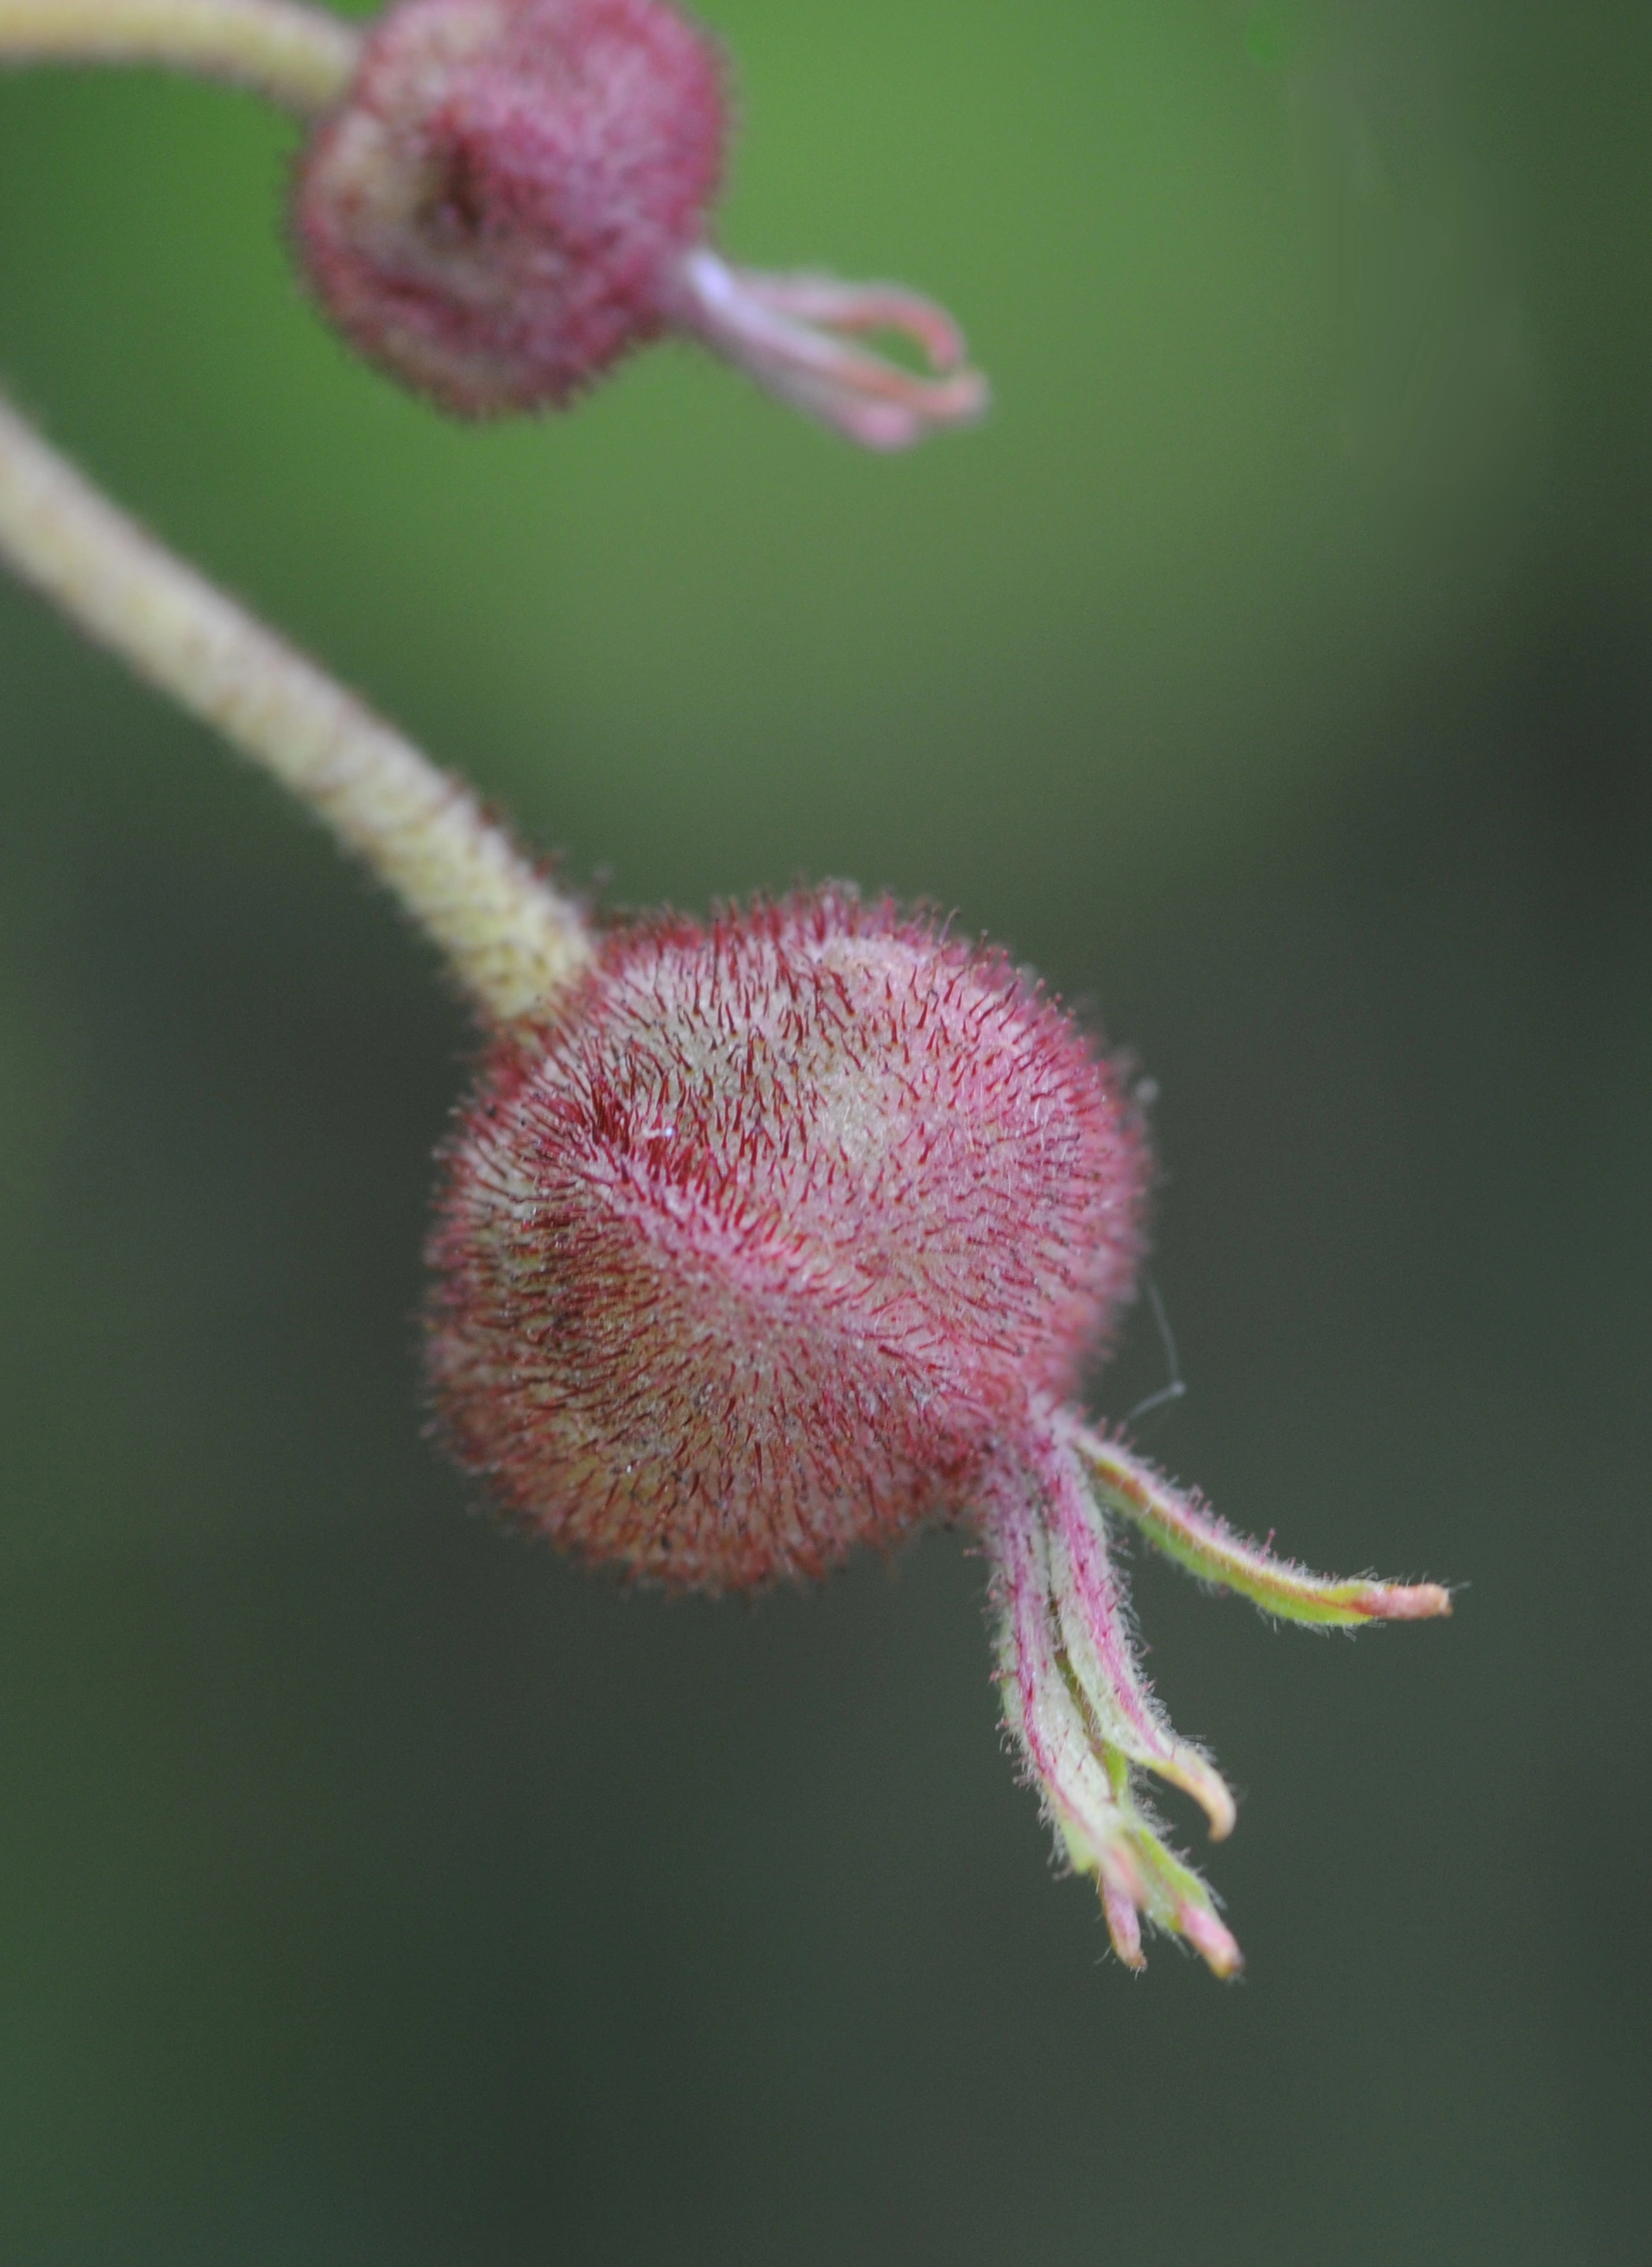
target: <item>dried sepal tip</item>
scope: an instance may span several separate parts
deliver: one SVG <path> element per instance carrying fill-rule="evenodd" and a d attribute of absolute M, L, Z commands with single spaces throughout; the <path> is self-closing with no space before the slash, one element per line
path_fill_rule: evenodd
<path fill-rule="evenodd" d="M 702 246 L 678 265 L 678 320 L 766 391 L 869 450 L 904 451 L 931 434 L 977 422 L 989 407 L 990 391 L 983 376 L 969 367 L 963 334 L 949 314 L 934 303 L 896 285 L 844 283 L 823 276 L 773 275 L 735 268 Z M 910 370 L 855 341 L 879 331 L 905 338 L 925 356 L 928 374 Z"/>

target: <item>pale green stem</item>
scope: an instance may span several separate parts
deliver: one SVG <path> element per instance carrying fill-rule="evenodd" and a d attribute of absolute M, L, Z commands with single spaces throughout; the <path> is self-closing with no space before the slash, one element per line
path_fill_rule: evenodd
<path fill-rule="evenodd" d="M 362 42 L 360 32 L 328 11 L 289 0 L 0 0 L 0 63 L 49 62 L 151 63 L 250 88 L 298 115 L 310 118 L 340 99 L 355 70 Z"/>
<path fill-rule="evenodd" d="M 577 907 L 553 890 L 471 793 L 306 659 L 172 554 L 95 490 L 4 403 L 0 401 L 0 554 L 21 577 L 53 600 L 85 632 L 223 735 L 311 806 L 378 876 L 440 946 L 471 1000 L 488 1020 L 507 1021 L 547 1004 L 590 958 L 591 943 Z"/>

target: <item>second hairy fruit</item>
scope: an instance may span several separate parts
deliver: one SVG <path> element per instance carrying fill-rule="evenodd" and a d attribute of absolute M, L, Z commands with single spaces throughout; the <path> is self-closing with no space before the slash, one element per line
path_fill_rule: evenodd
<path fill-rule="evenodd" d="M 394 375 L 464 417 L 567 405 L 632 348 L 671 330 L 700 338 L 773 393 L 871 448 L 897 448 L 982 414 L 987 389 L 966 363 L 961 334 L 940 307 L 897 286 L 846 284 L 820 275 L 766 275 L 730 265 L 710 242 L 710 212 L 721 180 L 727 127 L 724 59 L 709 35 L 665 0 L 401 0 L 371 26 L 346 98 L 323 118 L 299 164 L 295 227 L 303 264 L 321 302 L 348 341 Z M 931 365 L 920 374 L 871 351 L 864 334 L 903 333 Z"/>

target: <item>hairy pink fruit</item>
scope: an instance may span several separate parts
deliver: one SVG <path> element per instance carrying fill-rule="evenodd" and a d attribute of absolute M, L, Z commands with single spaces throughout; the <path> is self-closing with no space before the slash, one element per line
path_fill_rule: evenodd
<path fill-rule="evenodd" d="M 462 416 L 567 404 L 630 348 L 674 327 L 711 344 L 774 393 L 871 447 L 896 448 L 981 414 L 986 389 L 965 366 L 962 337 L 943 311 L 896 286 L 848 286 L 821 276 L 768 276 L 729 267 L 707 243 L 708 211 L 720 183 L 727 126 L 721 59 L 712 40 L 664 0 L 400 0 L 370 28 L 353 88 L 318 129 L 298 167 L 295 217 L 300 255 L 318 297 L 347 340 L 392 374 Z M 857 337 L 882 328 L 904 334 L 928 359 L 932 375 L 920 375 L 872 353 Z"/>
<path fill-rule="evenodd" d="M 725 124 L 719 61 L 711 42 L 661 0 L 406 0 L 372 28 L 351 98 L 323 124 L 301 164 L 296 213 L 300 242 L 316 291 L 351 342 L 450 408 L 470 415 L 566 401 L 632 345 L 658 334 L 669 318 L 671 263 L 698 243 L 720 173 Z"/>
<path fill-rule="evenodd" d="M 1107 1523 L 1126 1517 L 1194 1571 L 1295 1618 L 1334 1625 L 1449 1611 L 1440 1588 L 1327 1581 L 1240 1539 L 1118 1444 L 1088 1429 L 1070 1397 L 1134 1285 L 1149 1164 L 1134 1105 L 1116 1071 L 1007 959 L 838 888 L 723 913 L 709 928 L 669 920 L 615 931 L 553 1014 L 503 1030 L 452 1142 L 435 1236 L 429 1360 L 441 1419 L 461 1463 L 488 1483 L 501 1507 L 583 1556 L 679 1588 L 736 1589 L 826 1569 L 861 1542 L 884 1546 L 937 1515 L 972 1516 L 990 1559 L 1004 1714 L 1071 1864 L 1095 1875 L 1115 1949 L 1139 1966 L 1142 1917 L 1179 1933 L 1224 1976 L 1240 1958 L 1203 1882 L 1169 1849 L 1138 1792 L 1145 1771 L 1195 1796 L 1218 1838 L 1234 1824 L 1234 1799 L 1207 1757 L 1176 1735 L 1138 1670 Z"/>
<path fill-rule="evenodd" d="M 1130 1289 L 1146 1163 L 1130 1104 L 1070 1021 L 1010 965 L 881 905 L 834 891 L 721 915 L 708 929 L 681 922 L 619 931 L 555 1021 L 503 1035 L 455 1141 L 434 1250 L 439 1284 L 430 1353 L 441 1408 L 462 1462 L 487 1478 L 503 1506 L 580 1552 L 680 1587 L 726 1589 L 824 1569 L 860 1542 L 888 1544 L 919 1521 L 975 1501 L 999 1441 L 1025 1434 L 1037 1399 L 1071 1394 L 1084 1355 Z"/>

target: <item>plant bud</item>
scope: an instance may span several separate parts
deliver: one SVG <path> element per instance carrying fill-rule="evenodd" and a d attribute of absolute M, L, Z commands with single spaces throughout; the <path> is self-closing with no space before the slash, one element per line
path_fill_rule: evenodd
<path fill-rule="evenodd" d="M 404 0 L 371 29 L 350 98 L 322 124 L 302 163 L 296 206 L 299 240 L 317 293 L 347 337 L 389 370 L 463 415 L 565 403 L 634 344 L 657 335 L 669 319 L 670 264 L 697 243 L 720 173 L 725 124 L 719 58 L 709 40 L 661 0 Z"/>
<path fill-rule="evenodd" d="M 462 417 L 567 405 L 631 348 L 675 327 L 713 347 L 772 393 L 869 447 L 894 449 L 980 415 L 987 395 L 949 316 L 895 285 L 845 285 L 822 276 L 769 276 L 730 267 L 707 242 L 708 213 L 720 183 L 727 129 L 722 63 L 713 40 L 663 0 L 400 0 L 368 30 L 353 86 L 318 128 L 298 165 L 294 225 L 301 260 L 318 297 L 346 340 L 390 373 Z M 903 333 L 929 361 L 931 375 L 885 360 L 861 341 L 879 329 Z"/>

